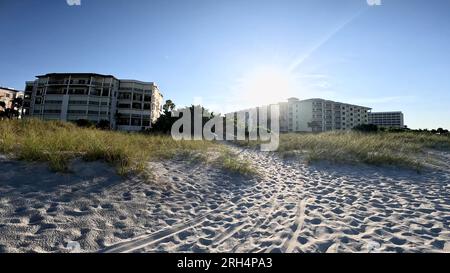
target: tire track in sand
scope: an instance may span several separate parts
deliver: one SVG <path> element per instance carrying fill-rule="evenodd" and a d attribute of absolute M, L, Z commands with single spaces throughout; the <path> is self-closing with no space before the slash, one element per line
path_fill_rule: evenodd
<path fill-rule="evenodd" d="M 305 210 L 307 202 L 309 202 L 309 198 L 308 200 L 302 199 L 304 200 L 300 201 L 297 213 L 297 218 L 296 216 L 295 223 L 296 227 L 295 230 L 290 238 L 291 239 L 286 240 L 282 247 L 282 252 L 287 253 L 292 253 L 292 252 L 297 244 L 297 239 L 303 227 L 304 223 L 305 214 Z"/>

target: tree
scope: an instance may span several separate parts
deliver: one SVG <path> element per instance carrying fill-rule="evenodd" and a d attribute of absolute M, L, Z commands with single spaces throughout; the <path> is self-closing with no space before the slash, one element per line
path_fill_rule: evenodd
<path fill-rule="evenodd" d="M 9 108 L 6 107 L 6 103 L 2 101 L 0 101 L 0 107 L 4 110 L 0 111 L 0 116 L 2 117 L 6 117 L 10 119 L 14 117 L 19 117 L 21 113 L 20 112 L 23 106 L 23 100 L 21 97 L 17 97 L 13 99 L 11 103 L 11 107 Z"/>
<path fill-rule="evenodd" d="M 447 130 L 445 130 L 442 128 L 438 128 L 437 131 L 438 134 L 445 134 Z"/>
<path fill-rule="evenodd" d="M 171 112 L 174 110 L 176 105 L 171 101 L 173 100 L 166 100 L 165 104 L 163 106 L 163 112 L 155 123 L 153 124 L 151 129 L 148 130 L 151 132 L 157 132 L 165 134 L 169 133 L 173 124 L 173 123 L 178 119 L 171 116 Z"/>
<path fill-rule="evenodd" d="M 379 129 L 377 125 L 371 124 L 360 124 L 362 125 L 355 126 L 353 129 L 353 130 L 361 132 L 378 132 Z"/>
<path fill-rule="evenodd" d="M 2 119 L 6 117 L 7 117 L 6 109 L 6 105 L 5 102 L 1 101 L 0 102 L 0 119 Z"/>
<path fill-rule="evenodd" d="M 163 106 L 163 110 L 165 114 L 169 113 L 170 112 L 174 110 L 172 109 L 174 109 L 176 105 L 171 101 L 173 100 L 166 100 L 165 104 Z"/>
<path fill-rule="evenodd" d="M 167 100 L 163 107 L 163 112 L 156 122 L 153 124 L 151 129 L 149 129 L 149 132 L 153 132 L 166 134 L 170 134 L 173 124 L 183 115 L 181 111 L 186 108 L 179 109 L 180 111 L 180 117 L 172 117 L 172 112 L 175 108 L 175 104 L 171 100 Z M 202 116 L 202 128 L 208 121 L 214 117 L 214 113 L 210 112 L 205 108 L 200 105 L 192 105 L 186 109 L 190 110 L 192 124 L 194 124 L 194 115 L 199 112 Z M 192 135 L 194 132 L 194 126 L 192 126 L 191 131 Z M 202 115 L 206 114 L 206 116 Z"/>

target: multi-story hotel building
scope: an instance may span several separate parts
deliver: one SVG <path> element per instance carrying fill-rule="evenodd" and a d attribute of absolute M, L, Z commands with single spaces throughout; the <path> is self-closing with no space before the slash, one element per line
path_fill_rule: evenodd
<path fill-rule="evenodd" d="M 405 127 L 404 122 L 404 117 L 403 113 L 399 111 L 394 111 L 396 112 L 375 112 L 369 113 L 369 124 L 373 124 L 379 126 L 379 127 L 392 128 L 403 128 Z"/>
<path fill-rule="evenodd" d="M 279 103 L 280 114 L 279 118 L 280 132 L 321 132 L 337 130 L 350 130 L 359 125 L 368 124 L 368 115 L 372 108 L 320 99 L 316 99 L 300 100 L 296 98 L 289 98 L 287 102 L 283 102 Z M 260 111 L 260 107 L 249 109 L 237 112 L 238 113 L 246 112 L 247 113 Z M 248 122 L 248 113 L 246 116 L 246 122 Z"/>
<path fill-rule="evenodd" d="M 368 115 L 371 109 L 367 107 L 331 101 L 317 98 L 305 100 L 300 100 L 296 98 L 291 98 L 286 102 L 279 103 L 280 107 L 280 132 L 320 132 L 336 130 L 349 130 L 359 125 L 368 124 Z"/>
<path fill-rule="evenodd" d="M 150 128 L 152 123 L 159 117 L 161 110 L 163 97 L 158 88 L 153 82 L 144 82 L 133 80 L 119 80 L 113 76 L 90 73 L 54 73 L 39 76 L 33 81 L 26 82 L 24 101 L 24 107 L 28 116 L 49 120 L 73 121 L 84 119 L 93 122 L 108 121 L 112 129 L 131 131 L 138 131 Z"/>

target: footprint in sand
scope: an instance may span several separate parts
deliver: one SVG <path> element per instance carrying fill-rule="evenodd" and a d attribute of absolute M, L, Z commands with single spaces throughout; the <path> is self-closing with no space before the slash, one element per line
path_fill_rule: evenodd
<path fill-rule="evenodd" d="M 408 240 L 397 237 L 392 237 L 389 241 L 394 244 L 397 245 L 404 245 L 407 241 Z"/>
<path fill-rule="evenodd" d="M 29 224 L 31 225 L 35 225 L 41 223 L 44 219 L 44 217 L 43 216 L 39 214 L 34 214 L 36 215 L 32 215 L 29 219 Z"/>
<path fill-rule="evenodd" d="M 52 223 L 42 223 L 44 224 L 40 224 L 40 226 L 36 233 L 39 234 L 44 232 L 48 230 L 52 230 L 57 228 L 57 225 Z"/>

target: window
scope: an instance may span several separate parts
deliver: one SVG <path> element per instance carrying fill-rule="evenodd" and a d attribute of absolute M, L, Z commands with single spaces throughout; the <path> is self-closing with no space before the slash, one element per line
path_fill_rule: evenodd
<path fill-rule="evenodd" d="M 131 125 L 134 126 L 141 126 L 141 116 L 139 115 L 132 115 L 131 121 Z"/>
<path fill-rule="evenodd" d="M 55 110 L 51 109 L 53 110 L 44 110 L 44 113 L 47 114 L 60 114 L 61 112 L 62 111 L 57 109 Z"/>
<path fill-rule="evenodd" d="M 150 116 L 143 116 L 143 121 L 142 126 L 150 126 Z"/>
<path fill-rule="evenodd" d="M 124 114 L 120 114 L 117 121 L 118 125 L 129 125 L 129 123 L 130 115 Z"/>
<path fill-rule="evenodd" d="M 68 110 L 67 112 L 70 114 L 84 114 L 87 112 L 84 110 Z"/>
<path fill-rule="evenodd" d="M 126 109 L 130 109 L 132 107 L 130 106 L 132 105 L 128 104 L 119 103 L 118 106 L 118 108 Z"/>
<path fill-rule="evenodd" d="M 77 105 L 87 105 L 87 101 L 73 100 L 72 100 L 68 102 L 70 103 L 68 104 Z"/>
<path fill-rule="evenodd" d="M 86 89 L 69 89 L 69 94 L 81 95 L 85 95 L 86 93 Z"/>
<path fill-rule="evenodd" d="M 142 94 L 133 94 L 133 100 L 138 101 L 142 101 Z"/>
<path fill-rule="evenodd" d="M 103 88 L 101 96 L 107 97 L 108 95 L 109 97 L 109 88 Z"/>
<path fill-rule="evenodd" d="M 127 100 L 131 99 L 131 93 L 125 92 L 119 92 L 119 97 L 117 98 Z"/>
<path fill-rule="evenodd" d="M 93 89 L 92 89 L 90 93 L 90 95 L 96 96 L 100 95 L 101 89 L 97 88 Z"/>
<path fill-rule="evenodd" d="M 60 100 L 46 100 L 46 104 L 60 104 L 63 102 Z"/>
<path fill-rule="evenodd" d="M 132 106 L 133 109 L 142 109 L 142 104 L 140 103 L 133 103 Z"/>

